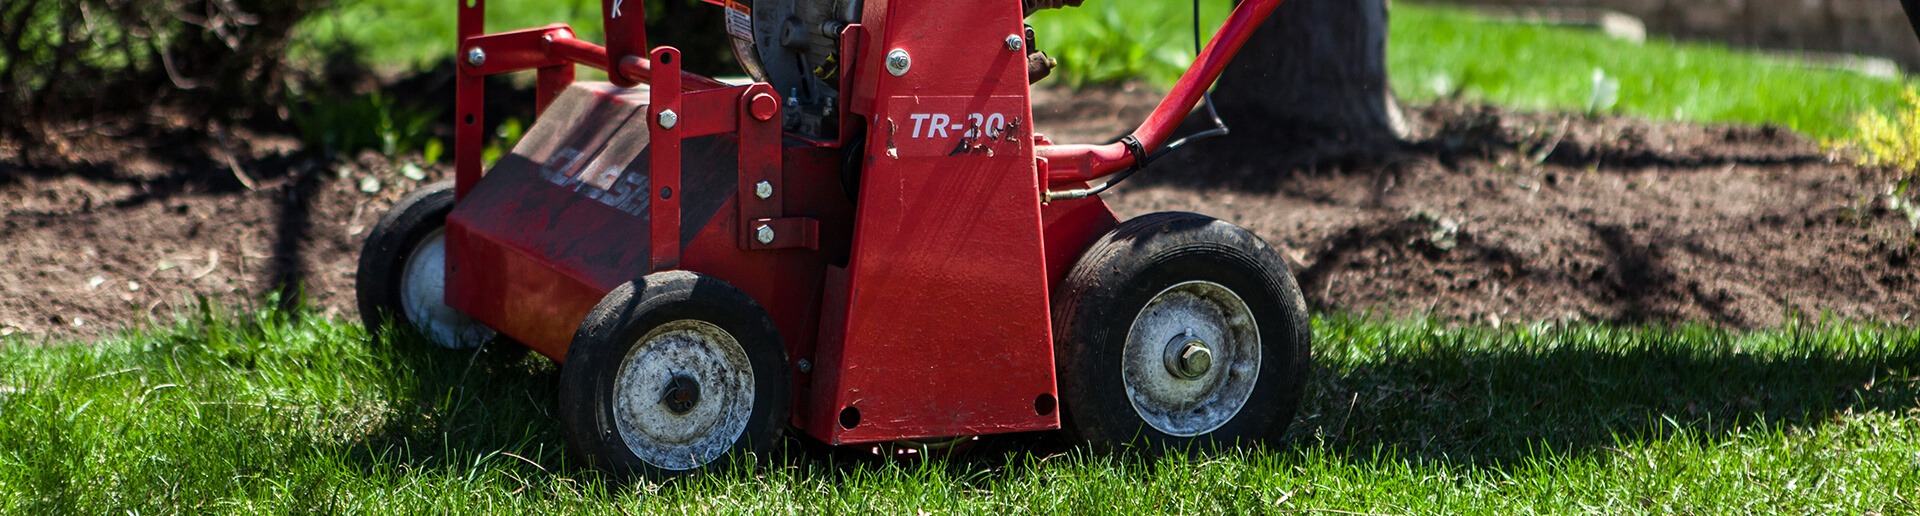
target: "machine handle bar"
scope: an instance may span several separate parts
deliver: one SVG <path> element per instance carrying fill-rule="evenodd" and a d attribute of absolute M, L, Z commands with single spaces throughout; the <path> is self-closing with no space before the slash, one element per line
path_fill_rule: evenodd
<path fill-rule="evenodd" d="M 1036 154 L 1048 161 L 1047 183 L 1051 185 L 1068 185 L 1087 182 L 1111 175 L 1134 166 L 1142 159 L 1162 147 L 1174 129 L 1191 111 L 1262 22 L 1266 20 L 1282 0 L 1247 0 L 1238 5 L 1212 40 L 1141 125 L 1130 134 L 1145 151 L 1138 155 L 1129 151 L 1126 144 L 1118 141 L 1102 145 L 1076 144 L 1038 146 Z"/>

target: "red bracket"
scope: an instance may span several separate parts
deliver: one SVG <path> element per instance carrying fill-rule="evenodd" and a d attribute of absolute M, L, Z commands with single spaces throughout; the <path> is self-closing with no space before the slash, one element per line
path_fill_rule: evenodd
<path fill-rule="evenodd" d="M 782 182 L 781 114 L 779 98 L 769 84 L 753 84 L 737 97 L 738 107 L 736 111 L 740 139 L 737 194 L 740 225 L 738 239 L 740 248 L 746 250 L 765 250 L 801 247 L 818 250 L 819 221 L 808 218 L 782 218 L 785 214 L 783 199 L 785 192 Z"/>
<path fill-rule="evenodd" d="M 536 116 L 544 111 L 576 77 L 572 62 L 550 51 L 551 42 L 557 39 L 571 40 L 574 36 L 569 26 L 560 24 L 495 34 L 478 35 L 480 20 L 468 20 L 480 17 L 481 8 L 462 8 L 456 90 L 456 132 L 455 137 L 456 197 L 462 198 L 481 177 L 481 152 L 484 123 L 484 76 L 536 69 Z"/>
<path fill-rule="evenodd" d="M 607 44 L 606 48 L 608 76 L 610 81 L 621 87 L 633 87 L 643 82 L 642 78 L 629 75 L 620 65 L 628 56 L 637 56 L 647 49 L 644 6 L 647 2 L 640 0 L 602 0 L 604 28 Z M 672 68 L 674 76 L 678 76 L 679 67 L 676 62 Z M 662 81 L 654 80 L 654 84 L 657 89 Z M 659 53 L 657 48 L 652 54 L 657 57 Z"/>
<path fill-rule="evenodd" d="M 650 154 L 649 183 L 654 199 L 649 205 L 651 266 L 654 272 L 675 269 L 680 263 L 681 185 L 681 119 L 686 118 L 681 106 L 680 53 L 672 47 L 661 47 L 652 51 L 651 59 L 655 72 L 652 84 L 646 122 L 650 125 L 649 150 Z"/>

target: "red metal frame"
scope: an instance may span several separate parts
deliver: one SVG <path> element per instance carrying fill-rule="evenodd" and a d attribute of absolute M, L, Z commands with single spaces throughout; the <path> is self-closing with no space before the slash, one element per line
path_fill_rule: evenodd
<path fill-rule="evenodd" d="M 1049 294 L 1088 245 L 1118 222 L 1099 197 L 1043 202 L 1051 188 L 1078 188 L 1135 163 L 1124 145 L 1055 145 L 1032 131 L 1024 52 L 1005 48 L 1004 38 L 1023 32 L 1019 4 L 865 0 L 863 21 L 842 31 L 839 142 L 782 134 L 780 95 L 767 84 L 732 86 L 681 70 L 680 54 L 669 46 L 649 50 L 639 0 L 602 0 L 608 46 L 581 41 L 565 24 L 483 35 L 485 0 L 462 0 L 456 110 L 456 208 L 448 223 L 448 304 L 549 357 L 563 361 L 574 329 L 602 294 L 651 271 L 686 269 L 714 276 L 740 288 L 766 308 L 784 338 L 795 381 L 793 425 L 834 444 L 1057 428 Z M 1148 152 L 1158 149 L 1279 0 L 1243 1 L 1165 99 L 1133 134 Z M 537 124 L 513 155 L 482 177 L 484 77 L 535 70 Z M 838 183 L 839 153 L 865 135 L 859 203 L 843 197 Z M 604 70 L 619 88 L 573 85 L 575 64 Z M 912 54 L 912 72 L 895 77 L 882 63 L 896 49 Z"/>
<path fill-rule="evenodd" d="M 1259 25 L 1279 6 L 1282 0 L 1247 0 L 1238 5 L 1220 30 L 1139 128 L 1131 133 L 1149 153 L 1161 147 L 1175 128 L 1192 110 Z M 1101 145 L 1055 145 L 1042 147 L 1038 153 L 1048 164 L 1046 175 L 1048 184 L 1056 185 L 1085 182 L 1113 174 L 1133 165 L 1137 157 L 1129 154 L 1124 144 L 1116 143 Z"/>

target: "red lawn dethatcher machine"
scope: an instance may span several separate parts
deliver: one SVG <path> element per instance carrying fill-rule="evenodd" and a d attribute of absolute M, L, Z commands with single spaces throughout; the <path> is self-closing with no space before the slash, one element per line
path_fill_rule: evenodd
<path fill-rule="evenodd" d="M 455 181 L 413 193 L 396 205 L 371 233 L 360 260 L 357 298 L 370 328 L 389 318 L 443 347 L 462 348 L 507 339 L 562 363 L 558 410 L 574 453 L 606 470 L 662 477 L 766 453 L 790 428 L 829 444 L 928 442 L 948 437 L 1062 429 L 1073 439 L 1100 445 L 1139 443 L 1150 449 L 1270 441 L 1286 431 L 1304 386 L 1311 331 L 1298 286 L 1273 249 L 1245 229 L 1198 214 L 1158 213 L 1120 222 L 1097 194 L 1167 148 L 1167 139 L 1278 0 L 1244 1 L 1138 131 L 1107 145 L 1057 145 L 1033 131 L 1029 94 L 1032 39 L 1021 3 L 884 0 L 727 0 L 723 5 L 736 53 L 755 82 L 737 86 L 681 71 L 680 52 L 668 46 L 648 50 L 640 1 L 603 0 L 607 46 L 582 41 L 565 25 L 482 35 L 485 0 L 461 0 Z M 482 174 L 483 77 L 534 69 L 538 120 L 515 149 Z M 611 83 L 575 83 L 575 64 L 606 70 Z"/>

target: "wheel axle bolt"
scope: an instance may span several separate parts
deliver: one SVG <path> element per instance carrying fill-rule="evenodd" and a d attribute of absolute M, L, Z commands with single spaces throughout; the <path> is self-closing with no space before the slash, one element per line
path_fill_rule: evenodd
<path fill-rule="evenodd" d="M 1167 344 L 1163 357 L 1165 366 L 1169 373 L 1178 378 L 1189 379 L 1201 378 L 1210 371 L 1214 356 L 1211 350 L 1205 342 L 1189 330 L 1176 336 Z"/>
<path fill-rule="evenodd" d="M 1204 375 L 1210 368 L 1213 357 L 1211 351 L 1203 345 L 1197 343 L 1190 343 L 1182 353 L 1180 358 L 1182 373 L 1190 379 Z"/>

